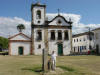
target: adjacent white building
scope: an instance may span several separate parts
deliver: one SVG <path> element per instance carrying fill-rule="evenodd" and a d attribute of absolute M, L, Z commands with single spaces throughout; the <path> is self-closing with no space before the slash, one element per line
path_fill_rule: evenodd
<path fill-rule="evenodd" d="M 9 38 L 9 55 L 30 55 L 31 53 L 31 39 L 26 35 L 22 33 L 18 33 L 20 34 L 17 34 Z"/>
<path fill-rule="evenodd" d="M 72 40 L 73 48 L 73 53 L 80 54 L 84 53 L 82 54 L 84 54 L 88 52 L 90 50 L 95 49 L 94 40 L 94 36 L 92 32 L 84 32 L 86 33 L 82 33 L 74 35 L 73 36 L 73 42 Z"/>
<path fill-rule="evenodd" d="M 54 51 L 55 51 L 57 55 L 69 55 L 71 53 L 72 49 L 72 24 L 71 26 L 72 22 L 71 21 L 67 21 L 64 17 L 59 14 L 54 18 L 50 21 L 49 22 L 46 18 L 46 5 L 42 5 L 39 3 L 35 3 L 37 4 L 32 4 L 31 9 L 32 16 L 31 29 L 31 39 L 25 36 L 21 33 L 16 35 L 15 36 L 10 38 L 9 45 L 9 54 L 12 55 L 22 55 L 20 54 L 26 55 L 31 54 L 40 55 L 42 54 L 42 50 L 45 49 L 48 51 L 48 54 L 51 54 L 53 50 Z"/>
<path fill-rule="evenodd" d="M 93 30 L 95 38 L 95 43 L 96 53 L 99 54 L 100 54 L 100 28 L 95 29 Z"/>

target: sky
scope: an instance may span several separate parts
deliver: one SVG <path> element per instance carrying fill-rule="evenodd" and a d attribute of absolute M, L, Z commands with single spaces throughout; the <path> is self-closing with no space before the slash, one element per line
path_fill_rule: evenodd
<path fill-rule="evenodd" d="M 31 4 L 36 2 L 39 1 L 43 4 L 46 4 L 47 5 L 46 9 L 46 13 L 47 15 L 50 19 L 54 18 L 57 14 L 57 9 L 61 9 L 60 10 L 61 15 L 65 17 L 68 21 L 68 18 L 72 18 L 73 24 L 73 33 L 77 34 L 78 33 L 83 32 L 87 30 L 85 27 L 90 27 L 91 29 L 95 28 L 100 27 L 100 0 L 0 0 L 0 36 L 3 36 L 8 37 L 17 33 L 19 32 L 16 30 L 16 26 L 21 23 L 25 24 L 26 28 L 26 31 L 23 31 L 27 34 L 30 33 L 30 28 L 31 16 L 31 12 L 30 7 L 31 9 Z"/>

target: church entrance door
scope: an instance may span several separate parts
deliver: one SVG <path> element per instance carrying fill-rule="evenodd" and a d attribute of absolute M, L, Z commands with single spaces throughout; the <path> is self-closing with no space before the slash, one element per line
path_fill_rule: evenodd
<path fill-rule="evenodd" d="M 63 44 L 58 44 L 58 55 L 63 55 Z"/>
<path fill-rule="evenodd" d="M 19 55 L 23 55 L 23 47 L 19 47 Z"/>

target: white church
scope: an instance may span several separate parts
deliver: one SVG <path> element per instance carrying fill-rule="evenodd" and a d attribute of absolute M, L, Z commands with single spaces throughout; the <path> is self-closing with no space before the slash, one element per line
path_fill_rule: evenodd
<path fill-rule="evenodd" d="M 67 21 L 64 17 L 65 16 L 61 16 L 58 12 L 58 15 L 50 21 L 49 22 L 46 18 L 46 5 L 43 5 L 39 3 L 34 3 L 36 4 L 32 4 L 31 9 L 32 16 L 31 29 L 31 37 L 29 37 L 26 35 L 22 33 L 19 33 L 9 38 L 9 55 L 33 55 L 31 54 L 37 55 L 41 55 L 43 50 L 44 49 L 48 50 L 48 54 L 51 54 L 53 50 L 54 51 L 58 54 L 56 55 L 69 55 L 71 53 L 72 49 L 72 23 L 71 21 Z"/>

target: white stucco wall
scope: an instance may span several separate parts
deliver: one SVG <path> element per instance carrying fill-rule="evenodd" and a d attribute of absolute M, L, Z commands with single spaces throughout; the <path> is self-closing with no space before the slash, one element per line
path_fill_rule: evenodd
<path fill-rule="evenodd" d="M 99 44 L 99 54 L 100 52 L 100 29 L 94 31 L 95 41 L 95 49 L 97 44 L 98 46 Z"/>
<path fill-rule="evenodd" d="M 79 47 L 82 46 L 86 46 L 86 50 L 82 50 L 82 52 L 88 52 L 89 48 L 89 45 L 91 45 L 93 50 L 94 46 L 94 39 L 92 37 L 92 41 L 89 41 L 88 37 L 90 36 L 86 35 L 80 35 L 82 36 L 73 37 L 73 42 L 72 40 L 73 48 L 73 53 L 74 51 L 74 47 L 76 47 L 75 53 L 76 52 L 78 52 L 78 45 Z M 78 43 L 77 41 L 78 38 Z M 85 42 L 84 40 L 85 38 Z M 75 39 L 75 43 L 74 41 Z M 81 40 L 81 41 L 80 42 L 80 40 Z"/>
<path fill-rule="evenodd" d="M 24 48 L 23 55 L 30 55 L 30 42 L 11 42 L 10 47 L 11 45 L 11 55 L 19 55 L 18 50 L 18 49 L 20 46 Z"/>
<path fill-rule="evenodd" d="M 43 48 L 44 50 L 44 37 L 42 37 L 42 40 L 40 41 L 35 40 L 37 39 L 37 30 L 41 30 L 42 32 L 42 36 L 45 36 L 44 35 L 44 30 L 41 28 L 35 28 L 34 31 L 34 51 L 35 55 L 41 55 L 42 53 Z M 41 45 L 41 48 L 39 50 L 38 45 Z"/>
<path fill-rule="evenodd" d="M 48 40 L 49 54 L 53 53 L 51 52 L 54 51 L 58 54 L 58 44 L 57 46 L 58 39 L 57 41 L 58 33 L 57 34 L 58 30 L 61 30 L 62 32 L 62 40 L 61 40 L 63 43 L 62 42 L 63 46 L 63 55 L 69 55 L 71 50 L 71 40 L 70 33 L 70 29 L 61 29 L 63 28 L 58 29 L 54 28 L 56 29 L 50 29 L 49 27 L 48 32 Z M 44 29 L 42 28 L 35 28 L 34 31 L 34 49 L 35 55 L 41 55 L 42 54 L 42 50 L 45 48 L 44 43 Z M 36 41 L 37 36 L 36 38 L 37 34 L 37 30 L 41 30 L 42 32 L 42 41 Z M 50 36 L 51 38 L 50 33 L 51 30 L 55 30 L 55 37 L 56 39 L 54 41 L 50 40 Z M 64 31 L 67 30 L 68 30 L 69 38 L 69 40 L 64 40 Z M 38 45 L 41 45 L 41 49 L 38 49 Z"/>
<path fill-rule="evenodd" d="M 19 47 L 23 47 L 24 50 L 23 50 L 23 55 L 29 55 L 30 54 L 30 50 L 32 50 L 30 49 L 31 48 L 31 42 L 28 42 L 28 41 L 30 41 L 30 38 L 27 37 L 21 34 L 20 34 L 14 37 L 9 40 L 9 44 L 10 44 L 10 50 L 9 51 L 10 52 L 10 55 L 19 55 L 19 50 L 18 49 Z M 16 40 L 17 40 L 17 41 Z M 20 41 L 21 40 L 21 41 Z M 26 42 L 27 41 L 27 42 Z"/>
<path fill-rule="evenodd" d="M 64 21 L 66 20 L 62 19 L 64 18 L 58 17 L 52 22 L 48 24 L 51 25 L 59 25 L 57 23 L 59 19 L 60 20 L 61 20 L 62 23 L 60 25 L 64 25 L 69 26 L 69 24 Z"/>
<path fill-rule="evenodd" d="M 9 40 L 30 40 L 30 39 L 22 35 L 19 35 L 15 37 Z"/>

